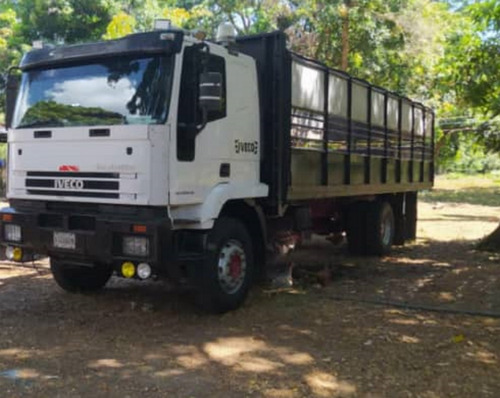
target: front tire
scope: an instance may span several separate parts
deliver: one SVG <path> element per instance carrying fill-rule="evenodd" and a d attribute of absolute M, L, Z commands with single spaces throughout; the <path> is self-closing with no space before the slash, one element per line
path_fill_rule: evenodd
<path fill-rule="evenodd" d="M 237 219 L 222 217 L 216 221 L 213 229 L 209 232 L 205 260 L 201 269 L 195 270 L 196 292 L 198 305 L 208 312 L 215 313 L 222 313 L 236 309 L 242 305 L 246 298 L 253 280 L 254 264 L 252 241 L 244 224 Z"/>
<path fill-rule="evenodd" d="M 112 274 L 112 268 L 104 265 L 90 267 L 66 265 L 62 260 L 50 259 L 50 266 L 53 277 L 57 284 L 64 290 L 68 292 L 75 293 L 94 292 L 99 290 L 105 286 Z"/>

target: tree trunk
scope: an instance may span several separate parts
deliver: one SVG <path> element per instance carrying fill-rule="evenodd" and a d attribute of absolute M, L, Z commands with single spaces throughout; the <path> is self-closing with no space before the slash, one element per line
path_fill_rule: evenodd
<path fill-rule="evenodd" d="M 489 251 L 500 252 L 500 224 L 492 233 L 484 238 L 483 239 L 478 245 L 478 249 L 486 251 Z"/>
<path fill-rule="evenodd" d="M 341 43 L 342 48 L 341 61 L 341 70 L 346 71 L 348 67 L 349 41 L 349 5 L 346 3 L 341 16 L 342 20 L 342 24 Z"/>

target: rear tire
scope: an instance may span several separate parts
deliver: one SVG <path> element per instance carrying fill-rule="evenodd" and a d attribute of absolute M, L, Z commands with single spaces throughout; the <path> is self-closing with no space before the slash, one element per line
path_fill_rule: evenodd
<path fill-rule="evenodd" d="M 57 284 L 64 290 L 68 292 L 75 293 L 92 292 L 97 291 L 104 287 L 112 275 L 112 267 L 102 265 L 93 267 L 73 266 L 69 265 L 60 260 L 50 259 L 50 266 L 53 277 Z"/>
<path fill-rule="evenodd" d="M 372 255 L 385 255 L 390 253 L 395 236 L 395 229 L 396 229 L 394 213 L 392 207 L 388 202 L 382 201 L 376 201 L 369 204 L 367 215 L 367 254 Z"/>
<path fill-rule="evenodd" d="M 355 255 L 365 255 L 367 251 L 367 203 L 359 202 L 360 203 L 355 203 L 350 206 L 347 213 L 346 228 L 348 248 L 350 254 Z"/>
<path fill-rule="evenodd" d="M 242 305 L 246 298 L 253 280 L 254 264 L 252 241 L 243 223 L 233 218 L 222 217 L 216 221 L 214 226 L 208 235 L 205 261 L 200 269 L 194 270 L 193 278 L 195 279 L 197 302 L 202 309 L 212 313 L 222 313 L 236 309 Z"/>

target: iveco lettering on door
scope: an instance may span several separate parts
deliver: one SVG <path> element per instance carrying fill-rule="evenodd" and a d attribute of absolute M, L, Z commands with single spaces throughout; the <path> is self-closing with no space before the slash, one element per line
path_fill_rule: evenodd
<path fill-rule="evenodd" d="M 249 153 L 258 154 L 258 143 L 257 141 L 251 142 L 244 142 L 237 139 L 235 141 L 235 150 L 236 154 L 245 153 Z"/>
<path fill-rule="evenodd" d="M 74 190 L 81 190 L 84 188 L 84 184 L 83 180 L 75 179 L 66 179 L 62 178 L 64 179 L 55 179 L 55 188 L 57 189 Z"/>

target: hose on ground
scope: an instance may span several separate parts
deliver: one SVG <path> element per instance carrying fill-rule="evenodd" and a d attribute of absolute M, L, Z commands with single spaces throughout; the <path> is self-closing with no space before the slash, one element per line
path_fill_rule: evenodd
<path fill-rule="evenodd" d="M 372 305 L 390 307 L 406 310 L 416 311 L 431 312 L 454 315 L 466 315 L 480 317 L 484 317 L 500 319 L 500 313 L 489 311 L 483 311 L 464 309 L 460 309 L 438 306 L 415 304 L 402 301 L 383 300 L 375 299 L 355 298 L 344 296 L 333 295 L 324 297 L 330 300 L 347 302 L 368 304 Z"/>

